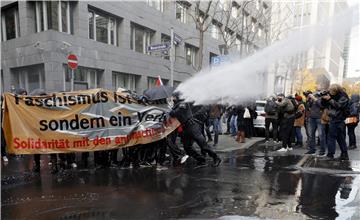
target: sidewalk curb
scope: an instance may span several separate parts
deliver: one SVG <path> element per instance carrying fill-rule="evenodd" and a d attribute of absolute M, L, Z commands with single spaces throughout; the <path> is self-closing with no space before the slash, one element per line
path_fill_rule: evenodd
<path fill-rule="evenodd" d="M 236 150 L 240 150 L 247 149 L 260 142 L 264 140 L 264 138 L 261 138 L 255 137 L 251 139 L 247 139 L 247 142 L 246 142 L 242 144 L 237 143 L 234 139 L 234 144 L 239 145 L 237 146 L 233 146 L 223 149 L 215 149 L 215 151 L 221 153 L 228 152 Z"/>

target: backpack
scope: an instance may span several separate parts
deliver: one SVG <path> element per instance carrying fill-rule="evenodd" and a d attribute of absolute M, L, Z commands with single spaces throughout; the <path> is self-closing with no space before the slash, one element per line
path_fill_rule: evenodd
<path fill-rule="evenodd" d="M 293 111 L 295 115 L 295 119 L 301 118 L 303 116 L 303 112 L 299 110 L 298 109 L 298 108 L 300 104 L 299 104 L 295 101 L 296 100 L 292 98 L 290 99 L 292 104 L 293 104 L 294 110 L 295 111 Z"/>
<path fill-rule="evenodd" d="M 270 115 L 275 115 L 277 111 L 277 105 L 274 101 L 270 100 L 272 101 L 268 101 L 265 106 L 265 112 Z"/>

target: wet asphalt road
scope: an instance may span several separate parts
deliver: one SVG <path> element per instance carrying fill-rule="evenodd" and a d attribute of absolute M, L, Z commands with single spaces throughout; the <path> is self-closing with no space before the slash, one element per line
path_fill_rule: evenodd
<path fill-rule="evenodd" d="M 223 162 L 219 168 L 207 167 L 197 167 L 189 162 L 185 167 L 169 168 L 162 168 L 150 167 L 134 169 L 107 168 L 103 169 L 87 169 L 80 167 L 76 170 L 64 170 L 55 175 L 50 174 L 47 164 L 48 158 L 43 155 L 42 168 L 40 175 L 31 173 L 32 163 L 32 158 L 28 156 L 20 158 L 11 158 L 8 165 L 2 167 L 1 212 L 1 219 L 166 219 L 189 218 L 218 218 L 224 216 L 234 216 L 240 219 L 244 216 L 251 216 L 255 218 L 282 219 L 360 219 L 360 161 L 354 159 L 348 163 L 331 162 L 320 160 L 309 160 L 304 167 L 296 166 L 302 158 L 302 153 L 293 152 L 280 154 L 272 151 L 272 147 L 266 150 L 264 144 L 258 144 L 250 149 L 230 152 L 222 154 Z"/>

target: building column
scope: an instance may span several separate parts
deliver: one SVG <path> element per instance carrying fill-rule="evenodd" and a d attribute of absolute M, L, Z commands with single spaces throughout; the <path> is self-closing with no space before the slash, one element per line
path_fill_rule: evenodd
<path fill-rule="evenodd" d="M 11 86 L 14 85 L 15 87 L 13 76 L 12 78 L 10 68 L 8 68 L 4 66 L 3 65 L 2 74 L 4 84 L 4 88 L 2 88 L 2 91 L 6 92 L 10 92 L 11 90 Z"/>
<path fill-rule="evenodd" d="M 88 38 L 88 28 L 89 24 L 88 17 L 88 6 L 87 2 L 79 1 L 75 2 L 73 2 L 74 4 L 74 8 L 72 12 L 73 16 L 74 20 L 73 18 L 74 35 L 77 36 L 85 38 Z"/>
<path fill-rule="evenodd" d="M 45 81 L 45 90 L 48 92 L 56 92 L 63 91 L 64 87 L 64 70 L 62 62 L 48 61 L 44 63 Z"/>
<path fill-rule="evenodd" d="M 130 20 L 124 19 L 123 19 L 118 26 L 118 46 L 121 48 L 128 49 L 129 51 L 130 47 L 130 45 L 131 39 L 130 41 L 131 31 L 131 25 Z"/>
<path fill-rule="evenodd" d="M 26 36 L 30 34 L 35 33 L 35 2 L 22 1 L 18 1 L 19 22 L 20 28 L 20 36 Z"/>
<path fill-rule="evenodd" d="M 103 81 L 102 88 L 111 90 L 113 89 L 112 86 L 112 73 L 111 69 L 105 68 L 102 79 L 103 79 Z"/>

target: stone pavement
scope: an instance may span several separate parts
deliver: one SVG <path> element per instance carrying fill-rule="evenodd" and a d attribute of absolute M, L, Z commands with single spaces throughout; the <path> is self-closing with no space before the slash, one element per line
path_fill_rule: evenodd
<path fill-rule="evenodd" d="M 264 138 L 260 137 L 254 137 L 250 139 L 248 138 L 246 138 L 246 142 L 244 143 L 239 143 L 235 141 L 235 137 L 233 137 L 229 135 L 219 135 L 219 142 L 215 149 L 216 152 L 227 152 L 236 150 L 245 149 L 249 148 L 259 142 L 264 140 Z"/>

